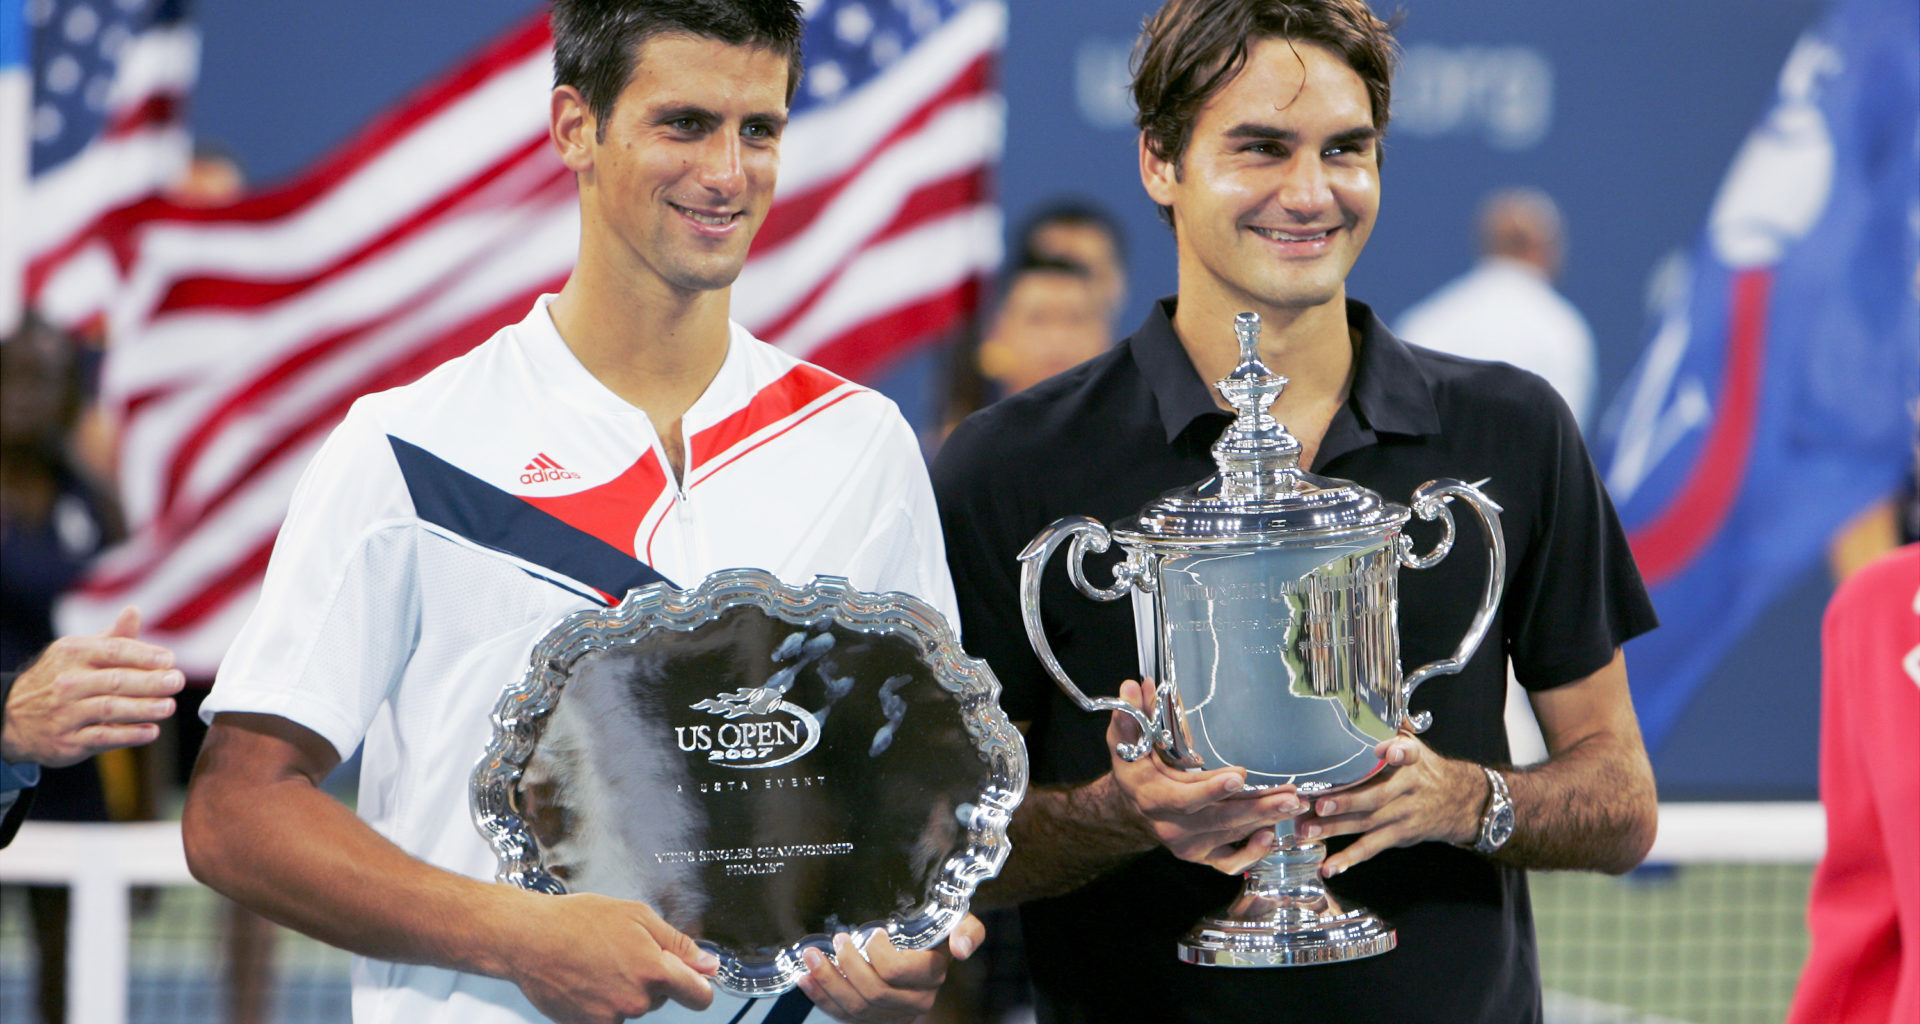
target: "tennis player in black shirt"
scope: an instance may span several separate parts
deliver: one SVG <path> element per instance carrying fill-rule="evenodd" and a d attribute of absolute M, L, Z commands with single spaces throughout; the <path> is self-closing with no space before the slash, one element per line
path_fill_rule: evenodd
<path fill-rule="evenodd" d="M 1619 648 L 1656 622 L 1621 529 L 1568 410 L 1543 380 L 1516 368 L 1436 354 L 1400 342 L 1344 286 L 1379 214 L 1393 47 L 1389 28 L 1359 0 L 1170 0 L 1145 26 L 1136 81 L 1142 183 L 1171 223 L 1178 254 L 1178 294 L 1159 303 L 1136 333 L 1105 355 L 969 418 L 951 435 L 934 468 L 967 648 L 993 665 L 1013 718 L 1027 722 L 1036 786 L 1014 820 L 1012 860 L 983 898 L 1019 902 L 1041 1021 L 1540 1021 L 1541 995 L 1525 870 L 1553 868 L 1626 872 L 1642 860 L 1653 840 L 1658 804 Z M 1152 757 L 1126 764 L 1110 752 L 1133 726 L 1083 713 L 1058 693 L 1030 650 L 1020 622 L 1017 552 L 1050 521 L 1076 512 L 1109 522 L 1215 471 L 1208 448 L 1232 419 L 1211 385 L 1236 365 L 1235 313 L 1259 312 L 1263 361 L 1291 381 L 1273 411 L 1301 442 L 1312 472 L 1352 480 L 1398 500 L 1436 476 L 1475 480 L 1500 505 L 1509 550 L 1505 597 L 1486 640 L 1462 673 L 1419 688 L 1412 709 L 1432 711 L 1434 727 L 1381 745 L 1390 768 L 1360 787 L 1305 802 L 1288 788 L 1235 798 L 1245 779 L 1237 769 L 1183 773 Z M 1399 948 L 1368 959 L 1305 968 L 1240 970 L 1178 963 L 1174 944 L 1197 919 L 1233 898 L 1239 873 L 1271 849 L 1274 821 L 1303 812 L 1301 835 L 1329 840 L 1328 886 L 1396 926 Z M 1056 559 L 1042 593 L 1050 642 L 1069 674 L 1089 688 L 1140 700 L 1132 616 L 1125 603 L 1099 604 L 1077 596 Z M 1447 658 L 1474 612 L 1486 563 L 1456 557 L 1400 578 L 1399 629 L 1404 664 Z M 1502 716 L 1509 661 L 1540 722 L 1551 756 L 1541 765 L 1512 767 Z M 1486 824 L 1498 801 L 1495 771 L 1511 802 L 1511 836 Z M 1432 545 L 1438 527 L 1413 523 L 1416 551 Z M 1091 557 L 1088 578 L 1106 579 Z"/>

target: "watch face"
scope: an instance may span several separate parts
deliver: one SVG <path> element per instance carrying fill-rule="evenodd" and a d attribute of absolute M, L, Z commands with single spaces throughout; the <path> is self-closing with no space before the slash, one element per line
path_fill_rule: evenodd
<path fill-rule="evenodd" d="M 1488 840 L 1495 846 L 1502 844 L 1511 836 L 1514 826 L 1514 818 L 1512 807 L 1501 807 L 1494 814 L 1488 830 Z"/>

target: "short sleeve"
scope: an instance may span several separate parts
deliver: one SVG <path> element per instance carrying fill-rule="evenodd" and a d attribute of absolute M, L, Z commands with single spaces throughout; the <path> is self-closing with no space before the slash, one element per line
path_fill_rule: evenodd
<path fill-rule="evenodd" d="M 880 591 L 900 591 L 918 596 L 939 611 L 957 631 L 960 627 L 952 580 L 949 574 L 937 511 L 924 460 L 910 428 L 895 410 L 891 409 L 872 453 L 878 472 L 888 477 L 878 492 L 889 496 L 883 508 L 875 509 L 869 532 L 850 562 L 849 576 L 856 585 Z"/>
<path fill-rule="evenodd" d="M 271 556 L 259 601 L 224 660 L 201 715 L 209 721 L 220 712 L 268 713 L 289 719 L 325 737 L 344 759 L 359 745 L 381 704 L 400 678 L 418 638 L 420 602 L 415 584 L 417 523 L 388 439 L 365 413 L 363 400 L 322 446 L 301 479 Z"/>
<path fill-rule="evenodd" d="M 1625 642 L 1659 625 L 1617 514 L 1569 409 L 1558 395 L 1543 387 L 1544 398 L 1553 413 L 1535 456 L 1540 462 L 1538 503 L 1522 558 L 1510 578 L 1507 602 L 1511 656 L 1516 677 L 1529 690 L 1547 689 L 1582 679 L 1606 666 Z"/>

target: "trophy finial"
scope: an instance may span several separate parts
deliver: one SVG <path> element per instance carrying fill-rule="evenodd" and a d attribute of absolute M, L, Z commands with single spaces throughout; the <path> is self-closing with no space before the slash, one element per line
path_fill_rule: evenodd
<path fill-rule="evenodd" d="M 1239 416 L 1213 447 L 1225 493 L 1234 497 L 1255 497 L 1292 492 L 1298 475 L 1299 442 L 1269 412 L 1289 380 L 1264 364 L 1257 351 L 1262 319 L 1252 311 L 1236 314 L 1233 324 L 1240 348 L 1240 362 L 1229 375 L 1215 384 Z"/>
<path fill-rule="evenodd" d="M 1239 364 L 1243 367 L 1258 361 L 1258 349 L 1257 344 L 1261 329 L 1261 319 L 1257 313 L 1249 311 L 1237 314 L 1234 319 L 1234 328 L 1239 342 L 1240 356 Z"/>

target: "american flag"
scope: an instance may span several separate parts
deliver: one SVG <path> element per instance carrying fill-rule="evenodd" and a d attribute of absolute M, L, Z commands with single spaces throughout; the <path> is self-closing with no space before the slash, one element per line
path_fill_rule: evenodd
<path fill-rule="evenodd" d="M 1 152 L 25 145 L 27 182 L 7 191 L 24 199 L 6 234 L 8 287 L 21 290 L 47 318 L 73 327 L 104 311 L 120 278 L 123 235 L 131 214 L 185 168 L 190 146 L 181 111 L 198 67 L 198 36 L 184 20 L 182 0 L 0 0 L 0 19 L 13 25 L 30 56 L 31 95 L 25 110 L 9 110 Z"/>
<path fill-rule="evenodd" d="M 563 285 L 576 256 L 578 224 L 574 185 L 546 138 L 551 46 L 544 15 L 532 19 L 388 114 L 295 183 L 221 210 L 183 210 L 150 201 L 116 221 L 119 279 L 105 306 L 112 337 L 102 391 L 122 415 L 121 492 L 132 534 L 59 609 L 62 630 L 95 629 L 125 603 L 142 607 L 152 639 L 170 645 L 189 674 L 210 676 L 250 608 L 296 477 L 356 396 L 406 383 L 520 318 L 538 295 Z M 914 346 L 942 335 L 970 313 L 1000 254 L 1000 217 L 989 190 L 1005 127 L 993 73 L 1007 21 L 1001 0 L 828 0 L 811 5 L 806 41 L 808 68 L 783 139 L 779 195 L 733 293 L 733 316 L 764 339 L 849 377 L 868 377 Z"/>

